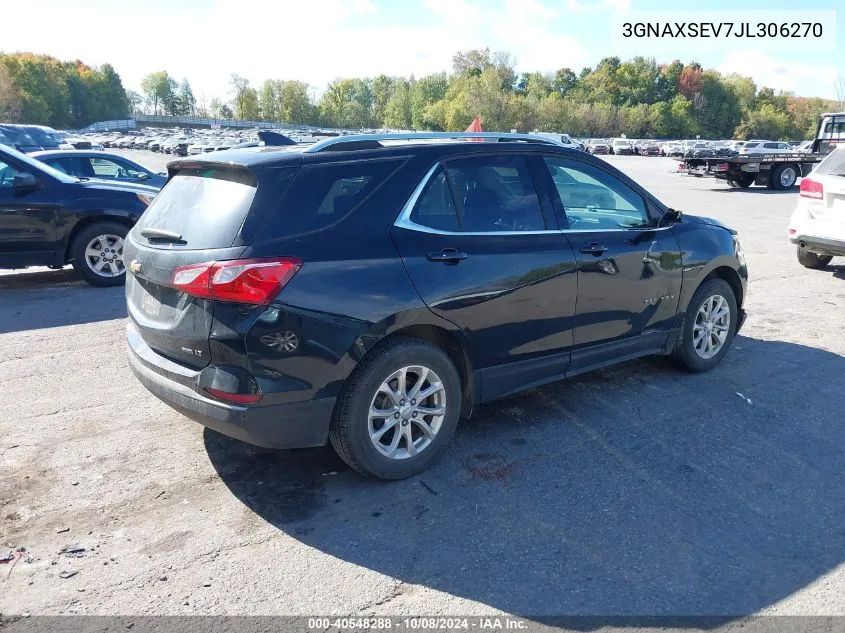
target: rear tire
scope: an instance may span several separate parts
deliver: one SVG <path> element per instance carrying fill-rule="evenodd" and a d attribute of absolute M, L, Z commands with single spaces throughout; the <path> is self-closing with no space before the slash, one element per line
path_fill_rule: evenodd
<path fill-rule="evenodd" d="M 772 188 L 776 190 L 788 190 L 795 186 L 796 181 L 800 175 L 800 170 L 796 165 L 790 164 L 778 165 L 772 169 L 770 179 Z"/>
<path fill-rule="evenodd" d="M 423 471 L 443 453 L 456 428 L 461 408 L 461 383 L 457 370 L 447 355 L 434 345 L 418 339 L 402 337 L 389 342 L 360 365 L 350 378 L 345 388 L 329 432 L 330 442 L 342 460 L 355 470 L 367 476 L 388 480 L 402 479 Z M 414 390 L 432 393 L 416 402 Z M 386 412 L 383 416 L 372 415 L 373 410 Z M 400 382 L 403 370 L 405 386 Z M 443 411 L 439 416 L 429 411 Z"/>
<path fill-rule="evenodd" d="M 704 282 L 696 291 L 689 303 L 679 339 L 673 355 L 688 370 L 695 373 L 707 371 L 718 365 L 730 347 L 735 334 L 738 321 L 738 309 L 735 296 L 730 285 L 720 277 Z"/>
<path fill-rule="evenodd" d="M 832 259 L 832 256 L 825 256 L 814 253 L 799 245 L 797 247 L 797 258 L 800 264 L 806 268 L 813 269 L 824 269 L 829 264 Z"/>
<path fill-rule="evenodd" d="M 89 284 L 100 287 L 118 286 L 125 283 L 126 271 L 123 261 L 123 241 L 129 229 L 125 225 L 113 222 L 97 222 L 81 229 L 74 238 L 70 250 L 74 270 Z"/>
<path fill-rule="evenodd" d="M 739 176 L 736 181 L 738 187 L 743 189 L 748 188 L 753 184 L 755 180 L 755 175 L 743 172 Z"/>

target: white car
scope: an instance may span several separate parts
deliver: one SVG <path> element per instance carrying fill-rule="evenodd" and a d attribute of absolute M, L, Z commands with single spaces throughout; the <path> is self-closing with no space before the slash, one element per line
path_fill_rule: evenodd
<path fill-rule="evenodd" d="M 618 138 L 613 140 L 611 145 L 613 154 L 619 155 L 626 154 L 634 155 L 633 145 L 631 141 L 627 139 Z"/>
<path fill-rule="evenodd" d="M 791 242 L 797 245 L 797 259 L 806 268 L 824 268 L 834 256 L 845 256 L 845 147 L 840 147 L 828 155 L 800 184 L 800 193 L 797 206 L 791 217 L 788 228 L 788 236 Z"/>
<path fill-rule="evenodd" d="M 206 148 L 209 143 L 209 139 L 197 139 L 193 144 L 189 145 L 188 150 L 188 155 L 202 154 Z"/>
<path fill-rule="evenodd" d="M 763 140 L 752 140 L 746 142 L 739 150 L 739 155 L 758 154 L 789 153 L 794 151 L 792 147 L 786 142 L 782 142 Z"/>
<path fill-rule="evenodd" d="M 539 132 L 540 133 L 535 133 L 539 136 L 547 137 L 555 141 L 559 145 L 573 149 L 581 149 L 581 146 L 577 143 L 567 134 Z"/>

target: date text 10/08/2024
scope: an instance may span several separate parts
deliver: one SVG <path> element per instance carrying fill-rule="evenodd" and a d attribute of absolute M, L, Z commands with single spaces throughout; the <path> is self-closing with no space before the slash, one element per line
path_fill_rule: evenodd
<path fill-rule="evenodd" d="M 362 618 L 354 617 L 337 618 L 328 617 L 308 618 L 308 630 L 336 630 L 340 631 L 353 630 L 380 630 L 395 629 L 424 630 L 523 630 L 529 627 L 523 619 L 501 616 L 489 616 L 487 617 L 409 617 L 401 618 L 379 617 Z"/>

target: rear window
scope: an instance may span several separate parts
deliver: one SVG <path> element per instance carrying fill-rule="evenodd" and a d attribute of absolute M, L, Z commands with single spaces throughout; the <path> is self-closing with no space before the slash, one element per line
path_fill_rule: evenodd
<path fill-rule="evenodd" d="M 322 229 L 341 220 L 348 215 L 382 185 L 404 162 L 400 159 L 373 160 L 303 166 L 292 184 L 283 204 L 282 212 L 271 218 L 262 232 L 261 240 L 269 240 L 302 234 Z"/>
<path fill-rule="evenodd" d="M 182 170 L 172 178 L 156 197 L 138 222 L 138 229 L 155 228 L 175 232 L 183 237 L 181 247 L 190 249 L 222 248 L 231 246 L 239 232 L 256 195 L 257 185 L 248 173 L 211 168 Z"/>
<path fill-rule="evenodd" d="M 815 169 L 812 173 L 820 175 L 828 175 L 845 176 L 845 147 L 839 147 L 827 156 Z"/>

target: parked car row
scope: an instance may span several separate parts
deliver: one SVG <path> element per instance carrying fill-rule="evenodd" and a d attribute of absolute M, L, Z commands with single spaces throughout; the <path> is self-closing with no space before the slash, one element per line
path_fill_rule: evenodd
<path fill-rule="evenodd" d="M 124 133 L 113 132 L 90 135 L 93 142 L 100 144 L 105 148 L 126 149 L 139 149 L 179 156 L 196 155 L 238 147 L 261 144 L 263 134 L 279 134 L 257 129 L 232 130 L 155 129 L 149 128 L 143 130 Z M 285 135 L 290 143 L 312 143 L 335 133 L 314 133 L 303 130 L 295 130 Z"/>
<path fill-rule="evenodd" d="M 764 154 L 807 151 L 811 141 L 803 142 L 792 142 L 761 140 L 740 141 L 736 140 L 710 140 L 694 139 L 659 141 L 648 139 L 612 138 L 614 139 L 593 138 L 584 140 L 585 150 L 592 154 L 604 154 L 676 157 L 680 158 L 723 157 L 750 154 Z"/>

